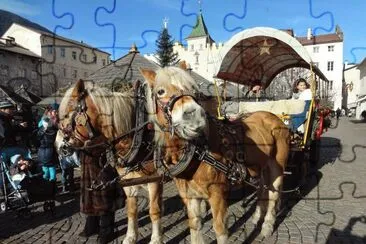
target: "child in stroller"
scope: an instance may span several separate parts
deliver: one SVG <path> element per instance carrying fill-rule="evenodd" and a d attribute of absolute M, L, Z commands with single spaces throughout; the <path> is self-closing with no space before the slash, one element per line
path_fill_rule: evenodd
<path fill-rule="evenodd" d="M 5 161 L 1 160 L 1 170 L 3 179 L 6 179 L 3 184 L 5 196 L 4 202 L 0 204 L 1 211 L 5 211 L 9 209 L 16 210 L 22 217 L 26 217 L 30 216 L 30 212 L 28 206 L 36 202 L 40 202 L 44 201 L 43 207 L 45 211 L 53 211 L 55 204 L 54 200 L 56 191 L 55 184 L 43 179 L 41 170 L 37 169 L 37 165 L 33 160 L 26 158 L 20 154 L 16 154 L 10 158 L 11 166 L 9 167 Z"/>

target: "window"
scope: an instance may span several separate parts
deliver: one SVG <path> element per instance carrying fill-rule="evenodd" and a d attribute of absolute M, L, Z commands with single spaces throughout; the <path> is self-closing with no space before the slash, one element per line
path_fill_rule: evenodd
<path fill-rule="evenodd" d="M 85 63 L 87 60 L 87 55 L 85 54 L 82 55 L 82 59 Z"/>
<path fill-rule="evenodd" d="M 96 63 L 97 63 L 97 56 L 94 56 L 93 58 L 93 62 Z"/>
<path fill-rule="evenodd" d="M 191 51 L 194 51 L 194 45 L 192 43 L 191 47 Z"/>
<path fill-rule="evenodd" d="M 66 77 L 67 76 L 67 72 L 66 68 L 63 68 L 63 77 Z"/>
<path fill-rule="evenodd" d="M 102 65 L 105 66 L 106 64 L 106 60 L 104 59 L 102 59 Z"/>
<path fill-rule="evenodd" d="M 0 68 L 0 75 L 7 76 L 8 76 L 9 72 L 9 67 L 6 65 L 1 65 Z"/>
<path fill-rule="evenodd" d="M 65 48 L 61 48 L 60 51 L 60 53 L 61 57 L 65 57 Z"/>
<path fill-rule="evenodd" d="M 86 72 L 84 72 L 84 77 L 85 79 L 88 75 L 88 73 Z"/>
<path fill-rule="evenodd" d="M 328 52 L 334 52 L 334 45 L 330 45 L 329 47 L 328 45 Z"/>
<path fill-rule="evenodd" d="M 327 66 L 327 70 L 329 71 L 333 71 L 334 65 L 334 61 L 328 61 Z"/>
<path fill-rule="evenodd" d="M 313 47 L 313 53 L 319 53 L 319 47 L 317 46 L 315 47 Z"/>
<path fill-rule="evenodd" d="M 53 52 L 53 47 L 52 46 L 48 46 L 48 54 L 52 54 Z"/>
<path fill-rule="evenodd" d="M 200 50 L 203 50 L 203 44 L 200 44 Z"/>
<path fill-rule="evenodd" d="M 72 57 L 75 61 L 76 59 L 76 54 L 77 56 L 76 51 L 73 51 L 72 53 Z"/>
<path fill-rule="evenodd" d="M 31 70 L 31 79 L 35 80 L 36 78 L 37 80 L 37 72 L 33 70 L 32 72 Z"/>
<path fill-rule="evenodd" d="M 199 64 L 199 55 L 196 55 L 196 64 Z"/>
<path fill-rule="evenodd" d="M 331 79 L 329 89 L 332 90 L 333 88 L 333 81 Z"/>
<path fill-rule="evenodd" d="M 73 70 L 73 78 L 77 78 L 77 70 Z"/>

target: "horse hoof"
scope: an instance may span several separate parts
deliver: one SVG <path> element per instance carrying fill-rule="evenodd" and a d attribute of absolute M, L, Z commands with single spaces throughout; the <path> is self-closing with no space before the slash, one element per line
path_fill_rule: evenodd
<path fill-rule="evenodd" d="M 260 232 L 261 236 L 264 236 L 262 237 L 266 238 L 272 235 L 273 231 L 273 229 L 274 229 L 272 224 L 264 223 L 263 224 L 261 230 L 261 234 Z"/>
<path fill-rule="evenodd" d="M 129 236 L 125 237 L 125 238 L 122 243 L 125 244 L 135 244 L 136 242 L 136 238 L 132 237 L 127 237 Z"/>

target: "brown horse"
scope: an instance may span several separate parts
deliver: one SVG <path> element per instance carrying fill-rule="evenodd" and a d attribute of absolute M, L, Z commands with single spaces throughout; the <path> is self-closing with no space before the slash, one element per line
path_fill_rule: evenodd
<path fill-rule="evenodd" d="M 264 217 L 261 233 L 264 237 L 270 235 L 273 231 L 276 215 L 276 207 L 279 203 L 283 180 L 284 169 L 288 158 L 290 134 L 287 128 L 278 117 L 268 112 L 256 112 L 233 123 L 227 121 L 223 123 L 206 115 L 203 108 L 196 102 L 194 92 L 196 88 L 194 80 L 184 70 L 174 67 L 166 67 L 155 72 L 151 70 L 141 70 L 151 89 L 153 101 L 150 105 L 155 111 L 155 140 L 161 147 L 163 164 L 168 175 L 177 164 L 186 156 L 188 143 L 195 143 L 198 148 L 207 148 L 198 152 L 198 156 L 193 156 L 189 165 L 177 175 L 173 175 L 176 184 L 180 195 L 188 209 L 189 224 L 192 243 L 203 243 L 201 212 L 204 201 L 208 201 L 211 207 L 213 219 L 213 225 L 218 243 L 227 243 L 228 239 L 227 219 L 228 209 L 227 199 L 231 183 L 227 176 L 233 176 L 230 171 L 232 166 L 244 165 L 251 177 L 259 176 L 260 186 L 257 193 L 258 201 L 253 220 L 255 224 Z M 243 167 L 236 167 L 243 178 Z M 239 177 L 234 180 L 242 183 L 243 179 Z"/>
<path fill-rule="evenodd" d="M 55 144 L 59 151 L 65 148 L 78 148 L 81 155 L 85 151 L 105 153 L 107 145 L 111 145 L 115 148 L 110 148 L 118 158 L 129 160 L 125 157 L 132 146 L 133 132 L 124 137 L 118 138 L 127 133 L 133 131 L 135 124 L 136 103 L 132 92 L 123 93 L 113 92 L 90 83 L 79 80 L 74 87 L 71 87 L 66 93 L 60 105 L 59 111 L 60 119 L 60 129 Z M 127 198 L 128 229 L 123 243 L 136 243 L 138 234 L 137 217 L 137 198 L 140 188 L 144 187 L 148 189 L 150 200 L 150 216 L 152 223 L 152 230 L 151 243 L 162 243 L 161 215 L 162 193 L 162 185 L 159 181 L 145 185 L 137 185 L 124 188 Z M 124 179 L 139 178 L 137 177 L 156 174 L 151 156 L 149 162 L 146 162 L 137 170 L 130 172 L 126 172 L 126 168 L 116 165 L 116 169 L 119 175 Z M 96 176 L 97 184 L 102 181 Z M 146 155 L 141 155 L 141 158 L 146 158 Z"/>

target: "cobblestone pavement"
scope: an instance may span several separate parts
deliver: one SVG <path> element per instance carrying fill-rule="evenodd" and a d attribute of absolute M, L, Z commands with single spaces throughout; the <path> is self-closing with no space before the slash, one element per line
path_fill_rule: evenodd
<path fill-rule="evenodd" d="M 231 243 L 317 243 L 366 243 L 366 167 L 365 163 L 366 153 L 366 123 L 354 123 L 347 118 L 341 118 L 338 127 L 327 132 L 323 137 L 321 143 L 321 157 L 317 169 L 313 169 L 307 180 L 307 187 L 303 191 L 304 197 L 300 198 L 293 195 L 286 195 L 283 200 L 282 209 L 279 215 L 277 228 L 271 237 L 261 240 L 255 227 L 250 221 L 250 217 L 254 211 L 255 195 L 247 192 L 245 196 L 241 191 L 232 192 L 230 203 L 229 226 Z M 96 236 L 86 239 L 80 239 L 77 234 L 82 230 L 84 220 L 78 211 L 78 194 L 61 196 L 57 197 L 56 211 L 54 215 L 43 212 L 42 203 L 33 205 L 31 219 L 18 218 L 14 212 L 0 213 L 0 243 L 96 243 Z M 187 217 L 183 204 L 176 193 L 175 187 L 171 182 L 165 185 L 164 196 L 164 205 L 165 213 L 162 221 L 164 228 L 164 242 L 169 243 L 189 243 L 189 231 L 187 227 Z M 138 243 L 148 243 L 151 233 L 151 226 L 148 214 L 148 200 L 142 196 L 139 202 L 140 213 L 139 218 L 139 238 Z M 117 211 L 116 224 L 117 238 L 114 243 L 121 243 L 127 228 L 126 215 L 124 208 Z M 209 211 L 205 217 L 204 232 L 208 243 L 215 243 L 215 236 L 211 226 L 211 215 Z"/>

